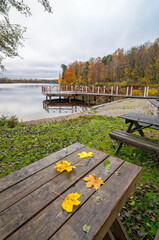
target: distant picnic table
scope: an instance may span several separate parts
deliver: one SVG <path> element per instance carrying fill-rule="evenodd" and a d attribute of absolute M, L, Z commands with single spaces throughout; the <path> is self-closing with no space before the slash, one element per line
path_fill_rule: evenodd
<path fill-rule="evenodd" d="M 79 143 L 75 143 L 67 147 L 46 157 L 11 174 L 0 179 L 0 239 L 28 240 L 29 239 L 43 240 L 50 239 L 61 240 L 106 239 L 118 239 L 120 240 L 129 239 L 123 226 L 118 216 L 125 203 L 133 192 L 136 185 L 140 179 L 142 174 L 142 169 L 138 166 L 109 155 L 100 151 L 94 150 Z M 63 198 L 60 195 L 64 197 L 73 192 L 77 192 L 81 194 L 80 199 L 81 203 L 77 208 L 76 206 L 71 214 L 62 209 Z M 86 184 L 83 178 L 88 176 L 93 173 L 104 182 L 97 191 L 93 188 L 86 188 Z M 62 160 L 66 160 L 77 167 L 70 172 L 65 171 L 61 173 L 55 169 L 56 163 Z M 81 159 L 77 154 L 83 152 L 92 152 L 94 156 Z M 88 232 L 83 230 L 84 224 L 89 226 Z M 105 161 L 109 161 L 109 169 L 105 168 Z"/>
<path fill-rule="evenodd" d="M 123 144 L 124 143 L 137 147 L 138 147 L 146 151 L 154 153 L 159 155 L 159 141 L 155 141 L 151 139 L 145 138 L 144 132 L 142 131 L 146 128 L 149 128 L 157 130 L 159 130 L 159 116 L 154 116 L 137 113 L 130 113 L 119 116 L 119 118 L 125 119 L 125 123 L 129 125 L 126 131 L 116 130 L 113 131 L 109 133 L 110 137 L 120 142 L 115 152 L 115 154 L 119 151 Z M 139 132 L 140 136 L 131 134 L 135 132 Z"/>

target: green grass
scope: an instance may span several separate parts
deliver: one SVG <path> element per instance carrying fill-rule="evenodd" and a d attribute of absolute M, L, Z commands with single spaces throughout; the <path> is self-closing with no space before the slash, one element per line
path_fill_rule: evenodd
<path fill-rule="evenodd" d="M 0 168 L 1 166 L 0 178 L 42 158 L 77 141 L 90 147 L 113 155 L 115 149 L 118 144 L 109 137 L 109 132 L 115 129 L 126 129 L 127 127 L 122 119 L 106 117 L 104 116 L 87 116 L 71 120 L 58 123 L 45 124 L 34 126 L 22 126 L 11 129 L 3 127 L 0 128 L 0 144 L 1 148 L 0 157 Z M 154 155 L 146 153 L 144 151 L 128 146 L 124 145 L 118 154 L 118 157 L 135 164 L 140 165 L 143 169 L 143 176 L 134 194 L 130 199 L 122 210 L 120 216 L 131 239 L 136 240 L 141 239 L 145 239 L 149 240 L 153 239 L 159 227 L 157 219 L 159 219 L 159 210 L 158 212 L 159 205 L 157 189 L 159 189 L 158 162 L 158 157 Z M 146 134 L 159 140 L 159 138 L 157 131 L 152 131 L 148 130 Z"/>

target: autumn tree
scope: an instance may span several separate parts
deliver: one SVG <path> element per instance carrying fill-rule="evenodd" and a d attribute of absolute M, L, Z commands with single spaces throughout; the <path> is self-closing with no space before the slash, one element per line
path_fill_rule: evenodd
<path fill-rule="evenodd" d="M 24 37 L 24 33 L 26 30 L 26 28 L 21 26 L 21 25 L 11 23 L 9 17 L 10 10 L 11 8 L 15 8 L 18 12 L 26 16 L 26 17 L 31 16 L 31 10 L 29 6 L 22 0 L 1 0 L 0 3 L 0 13 L 2 17 L 0 21 L 0 66 L 1 70 L 4 70 L 4 66 L 2 63 L 3 60 L 8 57 L 12 57 L 19 56 L 18 52 L 18 48 L 20 45 L 23 46 Z M 48 0 L 38 0 L 38 2 L 42 4 L 45 10 L 46 11 L 50 13 L 52 12 L 52 10 Z"/>

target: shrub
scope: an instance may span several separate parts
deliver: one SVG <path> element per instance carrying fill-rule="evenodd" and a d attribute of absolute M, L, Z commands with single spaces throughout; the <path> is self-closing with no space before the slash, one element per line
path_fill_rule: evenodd
<path fill-rule="evenodd" d="M 157 96 L 158 94 L 158 93 L 157 89 L 149 89 L 148 94 L 148 96 Z"/>
<path fill-rule="evenodd" d="M 133 90 L 132 93 L 133 96 L 138 96 L 142 95 L 141 91 L 139 90 Z"/>
<path fill-rule="evenodd" d="M 6 126 L 9 128 L 14 128 L 18 123 L 18 118 L 15 116 L 13 116 L 7 120 Z"/>
<path fill-rule="evenodd" d="M 2 115 L 0 119 L 0 126 L 5 126 L 5 125 L 7 122 L 8 117 L 3 115 Z"/>
<path fill-rule="evenodd" d="M 10 117 L 10 118 L 7 116 L 2 115 L 2 117 L 0 119 L 0 126 L 3 127 L 4 126 L 10 128 L 14 128 L 19 122 L 18 123 L 18 118 L 15 116 Z"/>

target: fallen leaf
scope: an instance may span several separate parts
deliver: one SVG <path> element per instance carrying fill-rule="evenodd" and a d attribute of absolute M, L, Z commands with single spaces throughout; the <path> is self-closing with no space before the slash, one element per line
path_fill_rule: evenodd
<path fill-rule="evenodd" d="M 92 229 L 91 228 L 90 224 L 86 224 L 84 225 L 83 226 L 83 231 L 87 233 L 90 233 L 88 232 Z"/>
<path fill-rule="evenodd" d="M 97 202 L 99 202 L 103 200 L 101 196 L 96 196 L 95 198 Z"/>
<path fill-rule="evenodd" d="M 86 186 L 87 188 L 91 188 L 93 185 L 96 191 L 100 186 L 100 185 L 105 183 L 103 181 L 101 178 L 97 178 L 95 175 L 96 174 L 90 175 L 88 176 L 90 177 L 86 177 L 82 180 L 87 181 Z"/>
<path fill-rule="evenodd" d="M 92 157 L 93 155 L 93 153 L 92 152 L 88 152 L 88 153 L 83 151 L 84 152 L 80 153 L 76 154 L 81 158 Z"/>
<path fill-rule="evenodd" d="M 133 199 L 133 201 L 129 203 L 129 205 L 134 206 L 135 205 L 135 201 Z"/>
<path fill-rule="evenodd" d="M 110 170 L 111 165 L 109 161 L 107 160 L 104 161 L 104 166 L 106 170 Z"/>
<path fill-rule="evenodd" d="M 115 172 L 116 177 L 117 176 L 120 175 L 120 172 Z"/>
<path fill-rule="evenodd" d="M 72 212 L 73 211 L 73 207 L 74 205 L 77 206 L 81 203 L 79 200 L 76 200 L 81 197 L 81 194 L 80 194 L 76 192 L 74 193 L 68 194 L 66 198 L 64 200 L 62 204 L 62 208 L 68 212 Z"/>
<path fill-rule="evenodd" d="M 71 164 L 72 163 L 64 160 L 60 161 L 55 164 L 58 165 L 53 168 L 56 168 L 57 171 L 62 172 L 65 170 L 68 172 L 72 171 L 73 168 L 77 168 L 74 166 L 70 166 Z"/>

